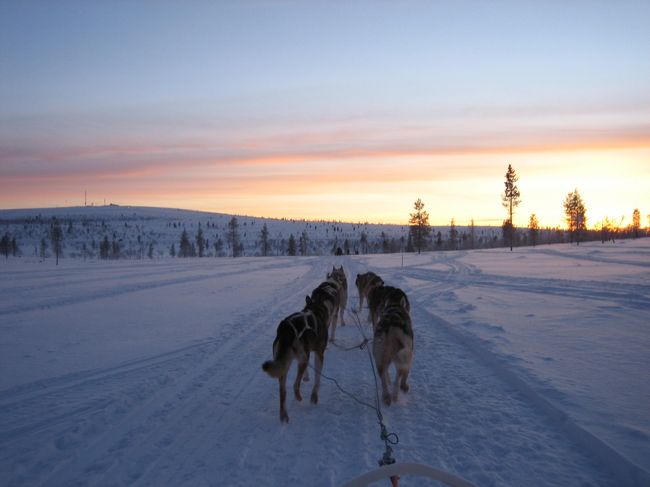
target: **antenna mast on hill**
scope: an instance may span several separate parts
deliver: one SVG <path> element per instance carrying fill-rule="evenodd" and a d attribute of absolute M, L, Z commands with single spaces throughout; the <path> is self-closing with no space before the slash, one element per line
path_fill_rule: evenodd
<path fill-rule="evenodd" d="M 84 194 L 84 207 L 88 206 L 87 205 L 87 192 L 85 189 Z"/>

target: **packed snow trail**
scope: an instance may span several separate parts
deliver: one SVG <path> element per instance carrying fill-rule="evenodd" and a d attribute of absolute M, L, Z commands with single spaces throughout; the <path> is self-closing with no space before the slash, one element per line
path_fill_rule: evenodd
<path fill-rule="evenodd" d="M 389 430 L 400 436 L 394 453 L 398 461 L 422 463 L 446 470 L 481 486 L 556 485 L 622 485 L 619 479 L 587 453 L 530 398 L 507 380 L 450 329 L 447 322 L 426 308 L 431 287 L 446 292 L 458 284 L 458 275 L 447 282 L 424 282 L 404 274 L 392 257 L 377 268 L 378 260 L 354 257 L 290 259 L 191 260 L 180 266 L 178 261 L 53 268 L 11 269 L 13 282 L 21 291 L 3 299 L 2 388 L 0 392 L 0 476 L 7 485 L 193 485 L 293 485 L 336 486 L 375 467 L 383 451 L 375 413 L 353 401 L 327 381 L 322 381 L 319 405 L 287 399 L 290 424 L 279 422 L 277 382 L 262 372 L 261 363 L 270 357 L 276 326 L 283 317 L 303 307 L 304 299 L 334 265 L 344 265 L 349 283 L 348 310 L 357 305 L 355 273 L 374 269 L 390 283 L 402 286 L 411 297 L 416 346 L 409 393 L 382 411 Z M 373 375 L 365 350 L 344 351 L 331 345 L 326 352 L 324 372 L 363 400 L 371 403 L 375 395 Z M 361 338 L 348 313 L 347 325 L 336 330 L 340 346 L 357 345 Z M 114 341 L 95 323 L 98 313 L 109 309 L 111 316 L 100 319 L 100 327 L 113 327 Z M 405 476 L 400 485 L 437 485 Z M 453 274 L 471 274 L 473 269 L 458 265 Z M 52 366 L 50 370 L 30 365 L 30 361 Z M 301 385 L 308 393 L 312 382 Z M 22 343 L 27 335 L 33 343 Z"/>

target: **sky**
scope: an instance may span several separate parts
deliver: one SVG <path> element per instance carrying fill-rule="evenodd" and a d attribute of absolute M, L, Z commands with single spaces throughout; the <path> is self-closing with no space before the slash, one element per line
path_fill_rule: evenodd
<path fill-rule="evenodd" d="M 589 227 L 606 217 L 629 225 L 633 209 L 639 208 L 647 225 L 650 205 L 650 2 L 560 1 L 537 2 L 349 1 L 99 1 L 0 1 L 0 208 L 32 208 L 106 203 L 182 208 L 257 216 L 375 222 L 405 224 L 417 198 L 422 198 L 433 225 L 458 224 L 500 225 L 507 215 L 501 201 L 508 164 L 518 173 L 522 201 L 513 217 L 516 226 L 525 226 L 534 212 L 543 226 L 563 225 L 562 201 L 577 187 L 585 203 Z"/>

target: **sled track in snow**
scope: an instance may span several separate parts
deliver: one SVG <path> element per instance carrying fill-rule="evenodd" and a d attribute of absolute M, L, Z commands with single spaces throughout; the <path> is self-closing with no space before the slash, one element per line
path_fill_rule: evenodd
<path fill-rule="evenodd" d="M 87 485 L 115 475 L 124 476 L 120 462 L 129 464 L 127 476 L 120 481 L 131 484 L 146 473 L 140 466 L 154 463 L 156 453 L 185 435 L 198 417 L 216 421 L 232 407 L 237 408 L 237 400 L 253 376 L 267 381 L 258 364 L 242 378 L 241 354 L 269 355 L 276 324 L 285 315 L 301 307 L 304 289 L 318 282 L 317 268 L 313 268 L 290 286 L 282 299 L 257 303 L 249 314 L 236 317 L 234 321 L 221 327 L 223 331 L 218 337 L 155 356 L 135 360 L 112 367 L 70 374 L 19 386 L 0 392 L 0 460 L 3 465 L 13 465 L 13 472 L 3 472 L 3 476 L 12 484 L 49 485 Z M 132 458 L 135 444 L 150 445 L 150 458 Z M 168 425 L 181 425 L 179 433 L 170 435 Z M 165 285 L 188 282 L 187 278 L 163 281 Z M 128 287 L 120 293 L 133 292 L 142 289 L 139 285 Z M 25 477 L 21 477 L 22 465 L 29 466 Z M 191 434 L 201 433 L 199 424 Z M 203 276 L 188 281 L 201 281 Z M 227 403 L 219 397 L 228 397 Z M 42 448 L 49 443 L 52 448 Z"/>
<path fill-rule="evenodd" d="M 600 301 L 604 300 L 614 302 L 618 305 L 638 309 L 650 309 L 650 286 L 642 286 L 614 283 L 605 291 L 595 283 L 588 281 L 567 281 L 556 279 L 515 278 L 477 273 L 472 267 L 457 261 L 458 255 L 450 259 L 446 257 L 435 263 L 449 266 L 451 272 L 413 267 L 400 269 L 397 279 L 406 282 L 406 278 L 435 283 L 419 287 L 420 293 L 415 299 L 418 312 L 425 316 L 426 322 L 441 328 L 450 337 L 460 345 L 470 351 L 499 377 L 522 394 L 530 404 L 546 417 L 573 442 L 604 465 L 622 485 L 639 486 L 650 485 L 650 473 L 639 467 L 600 439 L 579 425 L 566 413 L 538 393 L 530 384 L 536 382 L 522 370 L 516 370 L 503 358 L 488 349 L 482 340 L 460 329 L 438 316 L 426 310 L 426 300 L 432 295 L 441 294 L 470 286 L 496 286 L 514 291 L 570 297 Z"/>

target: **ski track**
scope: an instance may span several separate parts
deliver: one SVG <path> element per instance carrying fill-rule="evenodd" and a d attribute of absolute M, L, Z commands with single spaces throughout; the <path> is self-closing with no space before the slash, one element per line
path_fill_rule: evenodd
<path fill-rule="evenodd" d="M 124 277 L 119 278 L 101 279 L 102 283 L 108 285 L 92 292 L 85 291 L 83 286 L 75 287 L 66 282 L 65 288 L 61 290 L 61 283 L 46 284 L 42 289 L 53 287 L 57 289 L 59 295 L 53 296 L 36 296 L 29 305 L 17 306 L 9 304 L 0 306 L 0 316 L 26 312 L 41 309 L 49 309 L 72 305 L 102 299 L 109 299 L 116 296 L 125 295 L 138 291 L 142 291 L 181 284 L 194 283 L 221 277 L 225 277 L 239 274 L 238 270 L 229 270 L 214 272 L 211 268 L 210 272 L 197 275 L 194 271 L 191 275 L 183 277 L 163 278 L 159 277 L 170 272 L 139 275 L 135 276 L 129 275 L 126 279 L 142 281 L 134 284 L 124 284 Z M 266 265 L 260 265 L 250 271 L 282 268 L 283 264 L 267 261 Z M 98 279 L 79 281 L 73 284 L 87 284 Z M 140 279 L 143 277 L 154 277 L 154 279 Z M 184 272 L 196 270 L 192 268 Z"/>
<path fill-rule="evenodd" d="M 333 264 L 343 264 L 348 277 L 348 311 L 357 307 L 355 275 L 370 269 L 365 258 L 305 259 L 310 268 L 290 285 L 263 296 L 229 321 L 214 338 L 173 351 L 102 369 L 86 371 L 26 384 L 0 392 L 0 476 L 7 485 L 85 486 L 230 485 L 275 485 L 278 478 L 286 485 L 335 486 L 375 467 L 383 451 L 375 412 L 355 402 L 323 378 L 318 406 L 308 403 L 313 380 L 302 384 L 303 403 L 295 401 L 290 386 L 286 400 L 291 423 L 284 425 L 279 422 L 277 381 L 261 372 L 261 363 L 270 357 L 276 324 L 285 316 L 302 308 L 304 297 L 321 281 Z M 619 480 L 579 445 L 543 407 L 514 384 L 475 348 L 449 329 L 448 324 L 425 309 L 425 301 L 465 285 L 505 286 L 522 291 L 574 293 L 582 298 L 605 299 L 590 284 L 538 279 L 516 279 L 484 275 L 454 258 L 442 261 L 448 271 L 419 268 L 390 268 L 377 271 L 388 283 L 404 287 L 411 299 L 415 336 L 415 357 L 410 381 L 411 391 L 382 412 L 389 431 L 399 434 L 400 442 L 393 450 L 398 461 L 414 461 L 442 468 L 482 486 L 557 485 L 620 485 Z M 227 276 L 240 270 L 224 267 L 223 272 L 183 276 L 182 265 L 139 274 L 128 269 L 108 282 L 104 291 L 56 301 L 58 306 L 68 306 L 109 296 Z M 366 402 L 374 402 L 375 386 L 367 350 L 344 351 L 331 346 L 326 351 L 324 373 L 336 378 L 344 388 Z M 604 295 L 623 306 L 648 306 L 647 290 L 627 289 L 625 285 L 614 285 Z M 346 313 L 347 326 L 337 328 L 337 341 L 344 346 L 355 345 L 362 340 L 351 312 Z M 41 301 L 30 307 L 0 309 L 0 314 L 24 312 L 48 305 Z M 251 270 L 283 269 L 283 262 L 264 261 Z M 426 280 L 429 284 L 409 290 L 407 278 Z M 399 485 L 439 485 L 405 477 Z M 360 315 L 366 335 L 371 333 L 364 310 Z M 71 280 L 73 285 L 84 285 L 84 279 Z"/>

